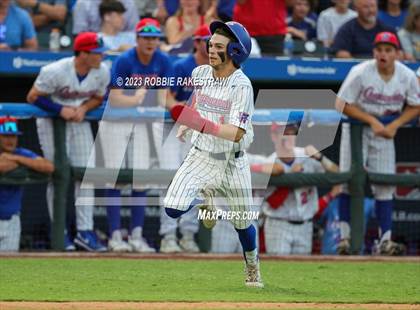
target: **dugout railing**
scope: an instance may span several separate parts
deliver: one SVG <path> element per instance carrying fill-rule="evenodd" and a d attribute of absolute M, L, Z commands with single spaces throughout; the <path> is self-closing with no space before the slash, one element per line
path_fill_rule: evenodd
<path fill-rule="evenodd" d="M 352 253 L 360 254 L 363 243 L 363 227 L 364 223 L 363 202 L 365 195 L 365 186 L 368 181 L 375 184 L 397 185 L 411 187 L 420 186 L 420 175 L 368 173 L 363 166 L 362 145 L 362 136 L 363 124 L 356 122 L 351 122 L 351 140 L 352 162 L 350 171 L 342 173 L 290 173 L 270 178 L 269 185 L 294 187 L 298 187 L 311 185 L 325 187 L 348 182 L 351 195 L 351 227 Z M 65 136 L 65 121 L 58 118 L 53 118 L 55 152 L 54 161 L 55 171 L 51 178 L 24 168 L 20 168 L 0 176 L 0 184 L 19 184 L 23 185 L 39 183 L 45 183 L 52 180 L 54 187 L 53 216 L 51 226 L 51 249 L 60 251 L 64 249 L 64 241 L 65 221 L 67 202 L 67 192 L 72 179 L 79 180 L 83 179 L 86 167 L 71 167 L 66 155 Z M 0 115 L 10 115 L 18 118 L 51 117 L 49 113 L 41 110 L 30 104 L 2 103 L 0 107 Z M 268 124 L 273 121 L 287 121 L 290 110 L 283 110 L 277 109 L 269 113 L 256 111 L 253 121 L 262 124 Z M 137 174 L 146 176 L 144 182 L 148 184 L 153 183 L 160 184 L 171 181 L 175 171 L 153 169 L 153 174 L 145 173 L 149 170 L 137 170 Z M 342 117 L 334 110 L 323 110 L 319 111 L 313 110 L 305 115 L 313 121 L 326 124 Z M 133 116 L 153 119 L 165 117 L 165 110 L 157 108 L 144 108 L 134 110 L 128 113 Z M 125 183 L 131 183 L 133 178 L 133 170 L 121 168 L 118 172 L 118 182 Z M 90 177 L 105 179 L 111 174 L 112 169 L 98 168 L 89 172 Z M 88 113 L 86 117 L 89 120 L 100 120 L 104 109 L 98 109 Z M 254 184 L 262 183 L 264 178 L 260 175 L 253 173 L 252 178 Z M 124 114 L 115 113 L 114 118 L 121 118 Z M 387 118 L 382 120 L 386 123 L 393 119 Z"/>

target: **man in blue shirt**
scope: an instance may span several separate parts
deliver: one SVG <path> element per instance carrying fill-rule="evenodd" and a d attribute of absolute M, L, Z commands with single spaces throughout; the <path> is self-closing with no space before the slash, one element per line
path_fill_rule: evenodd
<path fill-rule="evenodd" d="M 173 77 L 173 67 L 168 55 L 158 50 L 159 40 L 163 35 L 157 20 L 149 18 L 143 18 L 136 27 L 136 37 L 137 46 L 128 50 L 115 59 L 111 72 L 111 88 L 104 118 L 106 118 L 108 109 L 120 108 L 132 108 L 165 106 L 166 91 L 169 87 L 158 83 L 157 80 Z M 117 169 L 123 168 L 146 169 L 151 168 L 150 147 L 148 128 L 145 122 L 134 122 L 130 120 L 116 122 L 109 120 L 104 120 L 100 125 L 99 131 L 103 152 L 105 167 Z M 145 189 L 140 189 L 137 185 L 133 188 L 129 204 L 131 208 L 131 234 L 128 245 L 122 240 L 120 228 L 120 206 L 120 189 L 113 185 L 109 185 L 105 196 L 109 198 L 108 210 L 108 219 L 110 238 L 108 245 L 109 250 L 118 252 L 123 251 L 152 252 L 156 251 L 149 246 L 143 237 L 144 213 L 144 207 L 146 200 L 146 194 Z M 163 121 L 152 123 L 155 146 L 159 159 L 163 158 L 162 149 Z M 134 181 L 140 177 L 134 173 Z M 166 154 L 167 159 L 171 154 Z"/>
<path fill-rule="evenodd" d="M 394 32 L 394 30 L 380 22 L 377 18 L 378 9 L 376 0 L 356 0 L 354 4 L 359 17 L 350 20 L 340 28 L 334 38 L 334 41 L 331 47 L 331 52 L 333 52 L 337 58 L 368 57 L 372 57 L 373 43 L 376 35 L 381 32 Z"/>
<path fill-rule="evenodd" d="M 16 119 L 5 117 L 0 117 L 0 174 L 6 173 L 15 169 L 20 166 L 23 166 L 42 173 L 50 174 L 54 171 L 54 167 L 51 162 L 26 149 L 17 147 L 18 141 L 18 135 L 22 135 L 18 129 Z M 18 185 L 0 185 L 0 251 L 19 251 L 20 234 L 21 230 L 20 225 L 20 219 L 21 203 L 23 192 L 23 187 Z"/>
<path fill-rule="evenodd" d="M 11 0 L 2 0 L 0 3 L 0 50 L 6 50 L 22 48 L 24 49 L 33 50 L 37 49 L 38 45 L 34 26 L 28 13 L 24 10 L 11 3 Z"/>

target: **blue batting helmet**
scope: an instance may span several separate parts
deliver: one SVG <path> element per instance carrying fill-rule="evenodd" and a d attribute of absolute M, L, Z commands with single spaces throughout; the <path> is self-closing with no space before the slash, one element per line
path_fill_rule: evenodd
<path fill-rule="evenodd" d="M 231 58 L 236 65 L 239 65 L 247 59 L 250 53 L 252 45 L 250 36 L 248 32 L 243 25 L 237 22 L 232 21 L 224 23 L 220 21 L 215 21 L 210 24 L 210 30 L 213 35 L 218 28 L 222 28 L 228 32 L 233 35 L 237 42 L 230 42 L 227 47 L 227 53 Z"/>

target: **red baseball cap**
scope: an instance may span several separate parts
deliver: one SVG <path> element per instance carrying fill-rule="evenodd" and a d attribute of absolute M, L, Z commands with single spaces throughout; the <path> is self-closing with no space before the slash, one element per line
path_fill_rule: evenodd
<path fill-rule="evenodd" d="M 197 29 L 194 34 L 193 39 L 196 40 L 206 40 L 210 38 L 211 36 L 211 34 L 209 26 L 205 24 L 204 24 L 198 28 Z"/>
<path fill-rule="evenodd" d="M 378 45 L 379 44 L 384 43 L 392 45 L 396 48 L 399 49 L 400 47 L 399 41 L 397 37 L 394 33 L 390 32 L 381 32 L 376 35 L 374 42 L 374 46 Z"/>
<path fill-rule="evenodd" d="M 104 45 L 102 38 L 96 33 L 94 32 L 85 32 L 78 34 L 74 42 L 74 48 L 73 46 L 74 51 L 83 51 L 97 53 L 102 53 L 108 50 Z"/>
<path fill-rule="evenodd" d="M 162 30 L 161 32 L 160 24 L 156 19 L 150 18 L 144 18 L 140 20 L 136 26 L 135 31 L 136 29 L 137 36 L 146 37 L 163 37 Z"/>

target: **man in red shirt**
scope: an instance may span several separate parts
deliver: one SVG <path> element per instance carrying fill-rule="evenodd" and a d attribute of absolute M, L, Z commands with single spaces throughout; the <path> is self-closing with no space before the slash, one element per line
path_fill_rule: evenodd
<path fill-rule="evenodd" d="M 283 52 L 283 43 L 284 37 L 287 32 L 287 26 L 286 21 L 287 13 L 286 6 L 291 6 L 294 0 L 237 0 L 234 9 L 233 20 L 238 22 L 245 26 L 251 36 L 256 39 L 263 54 L 268 55 L 281 55 Z"/>

